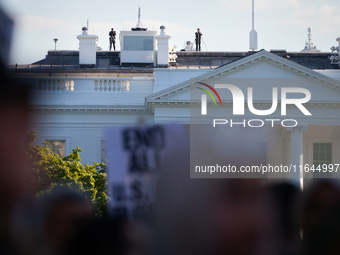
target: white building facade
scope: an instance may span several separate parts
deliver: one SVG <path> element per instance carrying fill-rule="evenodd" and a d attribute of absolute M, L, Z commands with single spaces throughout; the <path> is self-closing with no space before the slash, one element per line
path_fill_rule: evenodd
<path fill-rule="evenodd" d="M 78 146 L 83 150 L 81 157 L 84 163 L 90 164 L 94 161 L 104 162 L 105 158 L 105 143 L 103 133 L 104 129 L 111 126 L 130 125 L 142 122 L 147 123 L 175 123 L 190 124 L 190 106 L 194 104 L 200 105 L 199 98 L 190 98 L 190 84 L 201 82 L 214 86 L 216 84 L 233 84 L 242 90 L 244 95 L 247 95 L 247 87 L 253 87 L 253 107 L 260 110 L 270 109 L 272 102 L 273 86 L 279 91 L 277 109 L 271 115 L 255 118 L 245 105 L 245 114 L 234 119 L 248 121 L 252 119 L 278 119 L 273 128 L 269 122 L 259 132 L 265 148 L 264 162 L 274 165 L 307 164 L 313 165 L 317 163 L 340 164 L 340 73 L 339 69 L 325 70 L 314 70 L 264 50 L 247 54 L 243 57 L 220 66 L 188 65 L 178 65 L 173 67 L 157 68 L 157 51 L 141 53 L 153 66 L 135 67 L 133 57 L 139 55 L 125 50 L 123 45 L 121 56 L 130 63 L 129 67 L 108 65 L 104 68 L 100 68 L 97 54 L 97 68 L 81 68 L 72 70 L 62 66 L 56 70 L 56 66 L 44 69 L 43 65 L 25 72 L 20 69 L 15 70 L 17 75 L 31 81 L 35 85 L 36 95 L 31 105 L 34 120 L 31 127 L 38 132 L 38 143 L 45 141 L 60 141 L 65 144 L 65 155 Z M 311 99 L 303 105 L 312 115 L 306 116 L 294 105 L 287 106 L 287 117 L 281 115 L 281 88 L 292 88 L 297 87 L 307 89 L 311 94 Z M 220 91 L 224 109 L 231 113 L 233 108 L 233 99 L 231 93 Z M 294 119 L 298 123 L 296 127 L 285 127 L 280 123 L 284 119 Z M 183 52 L 184 56 L 194 59 L 196 52 Z M 155 34 L 148 31 L 154 42 L 150 47 L 155 47 L 156 43 Z M 209 104 L 213 102 L 208 100 L 208 110 L 213 111 Z M 130 31 L 121 36 L 132 35 Z M 100 63 L 109 63 L 112 59 Z M 138 31 L 140 38 L 143 31 Z"/>

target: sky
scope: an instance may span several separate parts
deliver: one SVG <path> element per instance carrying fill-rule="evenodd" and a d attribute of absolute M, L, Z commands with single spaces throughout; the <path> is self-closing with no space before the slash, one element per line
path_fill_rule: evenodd
<path fill-rule="evenodd" d="M 158 31 L 161 24 L 166 27 L 165 33 L 171 36 L 170 43 L 176 45 L 178 50 L 183 49 L 185 41 L 194 41 L 194 34 L 197 28 L 201 29 L 203 41 L 202 50 L 215 51 L 249 51 L 249 33 L 252 27 L 251 20 L 251 0 L 216 0 L 204 1 L 200 0 L 192 1 L 174 0 L 170 1 L 158 0 L 128 0 L 122 1 L 92 0 L 0 0 L 0 6 L 11 16 L 15 23 L 10 58 L 10 64 L 29 64 L 44 58 L 48 50 L 54 50 L 54 38 L 58 38 L 57 50 L 78 50 L 78 44 L 77 35 L 81 35 L 81 28 L 89 21 L 89 34 L 96 34 L 99 38 L 98 44 L 106 51 L 109 43 L 108 34 L 112 26 L 116 31 L 129 30 L 136 25 L 138 18 L 138 7 L 141 7 L 141 22 L 145 28 Z M 312 27 L 313 43 L 322 51 L 330 52 L 330 46 L 337 45 L 336 38 L 340 37 L 340 0 L 255 0 L 255 28 L 258 33 L 258 43 L 259 49 L 285 49 L 289 51 L 299 51 L 304 48 L 307 37 L 307 28 Z M 118 50 L 120 49 L 118 39 Z"/>

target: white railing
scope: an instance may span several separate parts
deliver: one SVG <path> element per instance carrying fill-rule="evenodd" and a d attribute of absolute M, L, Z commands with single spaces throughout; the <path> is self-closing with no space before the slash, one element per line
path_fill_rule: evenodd
<path fill-rule="evenodd" d="M 128 79 L 98 79 L 94 80 L 94 90 L 97 91 L 105 91 L 110 92 L 110 91 L 114 92 L 125 91 L 130 91 L 130 80 Z"/>
<path fill-rule="evenodd" d="M 127 78 L 92 78 L 39 78 L 37 82 L 38 84 L 38 90 L 44 92 L 52 92 L 65 91 L 69 92 L 74 91 L 85 91 L 108 92 L 129 92 L 131 89 L 131 79 Z M 77 87 L 75 86 L 77 83 Z"/>
<path fill-rule="evenodd" d="M 39 91 L 74 91 L 75 87 L 75 85 L 74 80 L 68 79 L 39 79 L 38 83 L 38 87 Z"/>
<path fill-rule="evenodd" d="M 89 93 L 87 92 L 94 93 L 136 93 L 143 92 L 152 93 L 154 78 L 144 77 L 126 77 L 122 78 L 118 77 L 77 77 L 41 77 L 39 78 L 32 78 L 32 82 L 36 84 L 36 87 L 39 92 L 52 93 Z"/>

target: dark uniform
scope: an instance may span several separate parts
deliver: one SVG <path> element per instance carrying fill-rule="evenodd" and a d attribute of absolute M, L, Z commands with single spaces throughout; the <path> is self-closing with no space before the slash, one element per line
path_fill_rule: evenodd
<path fill-rule="evenodd" d="M 113 27 L 109 33 L 109 37 L 110 49 L 111 50 L 113 44 L 114 51 L 116 50 L 115 47 L 115 41 L 116 33 L 113 29 Z"/>
<path fill-rule="evenodd" d="M 201 42 L 202 32 L 201 34 L 200 29 L 197 29 L 197 32 L 195 32 L 195 39 L 196 47 L 196 51 L 201 51 Z"/>

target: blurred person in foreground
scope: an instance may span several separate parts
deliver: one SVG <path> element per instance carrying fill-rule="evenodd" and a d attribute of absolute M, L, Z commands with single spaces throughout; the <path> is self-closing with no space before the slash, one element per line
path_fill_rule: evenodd
<path fill-rule="evenodd" d="M 220 255 L 224 254 L 233 255 L 251 255 L 278 254 L 278 235 L 277 230 L 278 220 L 272 205 L 261 187 L 259 179 L 240 178 L 236 179 L 227 178 L 215 179 L 191 179 L 189 171 L 192 152 L 192 134 L 196 133 L 195 153 L 200 157 L 194 161 L 201 165 L 209 165 L 213 164 L 224 165 L 233 164 L 237 165 L 244 164 L 251 165 L 257 164 L 256 159 L 252 160 L 250 153 L 255 153 L 259 146 L 250 146 L 257 145 L 258 141 L 248 139 L 245 134 L 253 133 L 253 130 L 239 129 L 232 131 L 228 130 L 230 136 L 224 138 L 215 132 L 207 132 L 203 127 L 204 135 L 200 135 L 200 130 L 190 130 L 190 140 L 181 139 L 178 143 L 180 150 L 173 150 L 168 153 L 167 157 L 162 163 L 162 170 L 160 176 L 158 200 L 156 207 L 155 232 L 155 254 L 170 255 L 204 255 L 209 254 Z M 245 151 L 246 147 L 251 149 Z M 221 139 L 224 142 L 218 143 Z"/>
<path fill-rule="evenodd" d="M 272 212 L 277 214 L 278 223 L 277 226 L 279 241 L 278 245 L 279 255 L 291 255 L 296 254 L 298 245 L 300 240 L 300 230 L 297 225 L 296 213 L 297 209 L 297 204 L 301 197 L 301 191 L 294 185 L 290 183 L 284 182 L 279 182 L 270 185 L 267 187 L 265 189 L 269 197 L 270 201 L 273 206 L 273 210 Z"/>
<path fill-rule="evenodd" d="M 36 198 L 35 214 L 38 230 L 40 242 L 39 246 L 36 247 L 36 253 L 50 255 L 64 254 L 80 227 L 89 223 L 94 214 L 94 210 L 90 201 L 85 196 L 70 188 L 65 186 L 58 186 L 53 187 L 50 193 L 41 196 Z"/>
<path fill-rule="evenodd" d="M 24 137 L 29 125 L 29 112 L 28 108 L 29 94 L 29 88 L 10 78 L 8 74 L 4 63 L 0 59 L 0 170 L 1 174 L 0 183 L 0 192 L 1 200 L 0 209 L 1 213 L 0 222 L 0 254 L 16 254 L 16 246 L 12 242 L 10 231 L 11 218 L 14 210 L 21 203 L 28 200 L 30 183 L 29 174 L 25 160 L 25 156 L 23 148 Z"/>
<path fill-rule="evenodd" d="M 29 214 L 26 209 L 30 207 L 30 175 L 25 161 L 26 155 L 23 149 L 25 135 L 29 127 L 30 117 L 28 108 L 31 91 L 30 86 L 12 78 L 7 68 L 9 57 L 11 38 L 14 23 L 0 7 L 0 176 L 0 210 L 1 214 L 0 221 L 0 254 L 9 254 L 13 255 L 20 254 L 30 254 L 31 250 L 25 245 L 33 240 L 33 235 L 30 231 L 31 229 L 24 224 L 20 224 L 20 238 L 15 231 L 13 226 L 18 224 L 16 216 L 20 216 Z"/>
<path fill-rule="evenodd" d="M 302 234 L 301 245 L 299 254 L 304 255 L 317 255 L 321 254 L 326 255 L 340 254 L 340 189 L 338 184 L 333 180 L 321 179 L 314 182 L 311 186 L 305 193 L 301 204 L 300 225 L 301 223 Z"/>

